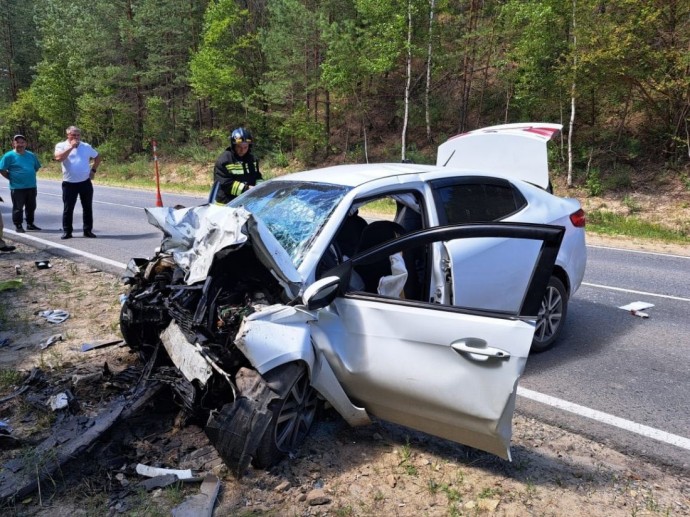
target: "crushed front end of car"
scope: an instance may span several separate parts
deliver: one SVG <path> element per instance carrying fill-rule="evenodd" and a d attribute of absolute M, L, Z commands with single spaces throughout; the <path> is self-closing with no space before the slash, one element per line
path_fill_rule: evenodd
<path fill-rule="evenodd" d="M 131 259 L 123 280 L 131 287 L 122 305 L 120 322 L 122 334 L 129 347 L 156 367 L 151 376 L 170 385 L 175 400 L 183 410 L 185 417 L 203 423 L 208 436 L 232 471 L 239 477 L 251 461 L 258 467 L 266 467 L 278 461 L 295 447 L 308 430 L 289 430 L 294 439 L 281 441 L 281 426 L 271 424 L 274 410 L 285 403 L 288 390 L 301 389 L 307 402 L 310 420 L 316 412 L 317 394 L 310 385 L 305 366 L 297 361 L 278 365 L 269 372 L 259 373 L 235 342 L 245 317 L 268 307 L 284 307 L 295 299 L 301 288 L 301 281 L 289 258 L 264 225 L 245 210 L 209 205 L 186 209 L 157 208 L 147 210 L 149 221 L 163 231 L 164 237 L 159 251 L 150 259 Z"/>

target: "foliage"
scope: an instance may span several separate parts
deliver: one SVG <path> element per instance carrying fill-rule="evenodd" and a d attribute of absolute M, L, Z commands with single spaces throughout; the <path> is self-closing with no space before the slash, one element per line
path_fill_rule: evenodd
<path fill-rule="evenodd" d="M 245 0 L 73 0 L 64 3 L 58 0 L 0 0 L 0 137 L 6 145 L 14 131 L 26 132 L 34 149 L 49 151 L 71 123 L 82 126 L 87 139 L 118 160 L 146 151 L 153 138 L 173 149 L 219 142 L 233 126 L 246 125 L 257 135 L 256 149 L 287 162 L 318 163 L 337 153 L 342 161 L 395 156 L 390 143 L 402 133 L 404 108 L 410 108 L 406 127 L 415 161 L 434 155 L 435 143 L 413 135 L 425 135 L 428 114 L 436 145 L 448 135 L 491 124 L 532 120 L 564 123 L 574 82 L 577 113 L 573 142 L 579 172 L 594 166 L 601 171 L 599 179 L 586 178 L 590 188 L 608 188 L 609 169 L 628 164 L 632 181 L 638 164 L 655 163 L 682 171 L 690 159 L 687 129 L 690 125 L 690 3 L 673 0 L 567 1 L 485 0 L 436 1 L 433 30 L 429 33 L 430 3 L 426 0 Z M 404 104 L 408 49 L 412 58 L 409 104 Z M 431 74 L 427 114 L 426 92 L 427 47 L 431 44 Z M 413 17 L 408 46 L 408 8 Z"/>

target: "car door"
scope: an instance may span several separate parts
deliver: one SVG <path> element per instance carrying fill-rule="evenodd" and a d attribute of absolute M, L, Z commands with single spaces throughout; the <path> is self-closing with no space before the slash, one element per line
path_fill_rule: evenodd
<path fill-rule="evenodd" d="M 451 297 L 446 300 L 454 305 L 492 310 L 516 311 L 522 300 L 522 290 L 529 277 L 531 270 L 532 253 L 524 251 L 524 247 L 538 249 L 540 242 L 521 239 L 483 239 L 459 240 L 448 244 L 449 250 L 448 254 L 456 270 L 461 267 L 464 274 L 462 278 L 456 274 Z M 499 221 L 524 211 L 528 202 L 518 188 L 506 179 L 478 175 L 450 177 L 430 182 L 434 195 L 435 209 L 440 225 Z M 492 273 L 488 276 L 484 273 L 488 270 Z"/>
<path fill-rule="evenodd" d="M 494 312 L 379 296 L 371 293 L 351 292 L 344 286 L 328 309 L 321 311 L 312 336 L 315 345 L 329 363 L 340 383 L 352 401 L 377 417 L 481 449 L 508 459 L 517 382 L 523 371 L 534 333 L 534 322 L 563 234 L 561 227 L 510 223 L 496 223 L 434 228 L 410 234 L 366 252 L 335 268 L 331 274 L 340 277 L 343 286 L 347 285 L 352 270 L 411 247 L 423 245 L 442 253 L 446 244 L 469 238 L 502 238 L 536 240 L 541 242 L 538 252 L 532 256 L 531 277 L 523 293 L 521 306 L 517 312 Z M 446 271 L 447 282 L 453 284 L 452 276 L 460 271 Z"/>

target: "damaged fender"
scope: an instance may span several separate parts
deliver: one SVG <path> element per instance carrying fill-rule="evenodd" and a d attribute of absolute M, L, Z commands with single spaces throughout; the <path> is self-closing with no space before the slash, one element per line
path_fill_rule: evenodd
<path fill-rule="evenodd" d="M 263 375 L 281 365 L 302 360 L 307 366 L 309 372 L 311 384 L 341 415 L 351 426 L 366 425 L 370 423 L 370 418 L 365 410 L 354 405 L 344 391 L 324 356 L 313 347 L 309 322 L 318 319 L 315 314 L 300 308 L 281 305 L 273 305 L 262 309 L 246 317 L 239 330 L 235 343 L 259 373 Z"/>

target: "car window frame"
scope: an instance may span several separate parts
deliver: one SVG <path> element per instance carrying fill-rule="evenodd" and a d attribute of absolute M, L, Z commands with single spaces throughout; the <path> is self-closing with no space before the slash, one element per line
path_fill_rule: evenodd
<path fill-rule="evenodd" d="M 495 177 L 476 175 L 469 176 L 455 177 L 435 179 L 428 182 L 431 189 L 435 205 L 436 214 L 440 225 L 463 224 L 471 224 L 477 222 L 491 222 L 500 221 L 510 217 L 523 210 L 528 205 L 528 201 L 517 186 L 508 179 Z M 515 204 L 515 209 L 490 221 L 478 221 L 474 220 L 457 222 L 458 221 L 449 221 L 443 198 L 441 194 L 441 189 L 449 187 L 467 185 L 486 185 L 505 188 L 511 191 Z"/>
<path fill-rule="evenodd" d="M 378 300 L 388 300 L 392 303 L 415 305 L 419 304 L 432 305 L 443 310 L 449 310 L 472 314 L 531 319 L 536 318 L 540 309 L 543 296 L 549 281 L 565 231 L 562 226 L 527 223 L 503 222 L 438 226 L 406 234 L 399 238 L 369 249 L 336 266 L 324 274 L 323 278 L 337 275 L 341 280 L 336 296 L 374 298 Z M 413 247 L 428 245 L 449 240 L 479 238 L 485 237 L 514 238 L 541 240 L 542 244 L 527 290 L 520 306 L 516 312 L 505 312 L 456 306 L 445 304 L 388 297 L 377 294 L 358 291 L 349 291 L 350 277 L 355 266 L 365 265 Z"/>

